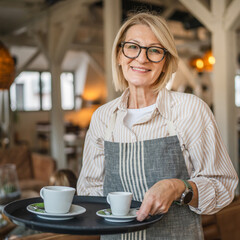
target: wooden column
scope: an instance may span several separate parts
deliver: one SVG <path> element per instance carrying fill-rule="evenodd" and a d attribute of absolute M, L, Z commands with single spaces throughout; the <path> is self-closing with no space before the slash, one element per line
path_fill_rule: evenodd
<path fill-rule="evenodd" d="M 215 115 L 221 132 L 231 158 L 234 164 L 236 169 L 238 169 L 238 148 L 237 119 L 235 101 L 235 82 L 234 80 L 236 72 L 237 66 L 236 58 L 237 60 L 236 43 L 236 34 L 232 31 L 226 31 L 219 27 L 218 31 L 214 31 L 212 39 L 213 47 L 213 54 L 216 59 L 216 63 L 214 67 L 213 82 L 213 86 L 214 94 L 213 96 L 214 108 Z"/>
<path fill-rule="evenodd" d="M 236 29 L 240 23 L 240 0 L 234 0 L 227 4 L 230 1 L 222 0 L 211 0 L 211 10 L 207 9 L 200 0 L 179 0 L 184 6 L 190 10 L 190 12 L 210 30 L 212 34 L 212 42 L 213 54 L 217 60 L 213 71 L 213 92 L 214 112 L 220 131 L 236 170 L 239 171 L 237 129 L 237 120 L 235 102 L 234 98 L 235 94 L 234 79 L 236 73 L 237 67 L 236 31 Z"/>
<path fill-rule="evenodd" d="M 88 71 L 89 63 L 89 59 L 88 55 L 84 53 L 80 53 L 79 59 L 79 63 L 78 67 L 75 72 L 75 96 L 79 96 L 76 98 L 75 97 L 75 102 L 77 109 L 81 109 L 82 105 L 82 99 L 81 97 L 83 93 Z"/>
<path fill-rule="evenodd" d="M 64 150 L 65 147 L 63 139 L 64 139 L 65 127 L 64 129 L 63 112 L 61 106 L 61 83 L 60 79 L 61 71 L 61 65 L 52 61 L 50 65 L 50 70 L 52 78 L 52 109 L 50 113 L 51 123 L 51 154 L 57 161 L 58 168 L 65 168 L 67 167 L 66 158 Z"/>
<path fill-rule="evenodd" d="M 111 58 L 111 54 L 113 42 L 118 31 L 121 25 L 122 13 L 122 11 L 121 0 L 104 0 L 104 42 L 105 64 L 105 72 L 108 95 L 108 100 L 111 100 L 119 96 L 119 93 L 116 92 L 113 85 L 112 78 Z"/>
<path fill-rule="evenodd" d="M 34 24 L 32 32 L 33 31 L 38 44 L 48 61 L 52 78 L 52 109 L 50 113 L 51 123 L 51 155 L 56 159 L 58 168 L 66 168 L 67 166 L 66 158 L 64 150 L 65 146 L 64 141 L 64 135 L 65 131 L 63 115 L 63 111 L 61 107 L 61 85 L 60 76 L 62 71 L 61 66 L 65 55 L 78 27 L 79 23 L 81 19 L 80 15 L 82 12 L 86 12 L 86 5 L 84 6 L 85 1 L 80 1 L 74 0 L 69 3 L 62 2 L 46 15 L 45 18 Z"/>

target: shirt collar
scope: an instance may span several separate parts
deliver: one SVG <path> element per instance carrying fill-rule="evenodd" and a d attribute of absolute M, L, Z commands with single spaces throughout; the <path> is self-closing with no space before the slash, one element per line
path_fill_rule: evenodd
<path fill-rule="evenodd" d="M 170 115 L 171 103 L 171 98 L 170 91 L 165 88 L 164 88 L 159 91 L 156 102 L 156 107 L 159 112 L 164 118 L 169 119 Z M 120 110 L 127 110 L 128 101 L 129 93 L 129 88 L 127 88 L 122 94 L 120 97 L 119 102 L 115 110 L 118 108 Z"/>
<path fill-rule="evenodd" d="M 171 107 L 172 107 L 171 100 L 171 96 L 170 91 L 165 88 L 164 88 L 159 91 L 156 102 L 156 106 L 158 110 L 163 117 L 167 119 L 170 119 Z"/>
<path fill-rule="evenodd" d="M 126 110 L 127 108 L 129 95 L 130 91 L 129 93 L 129 88 L 127 88 L 122 94 L 120 97 L 120 100 L 118 106 L 117 106 L 119 110 Z"/>

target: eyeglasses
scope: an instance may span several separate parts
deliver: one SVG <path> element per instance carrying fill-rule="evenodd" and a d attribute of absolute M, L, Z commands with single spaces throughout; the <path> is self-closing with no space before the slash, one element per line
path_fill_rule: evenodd
<path fill-rule="evenodd" d="M 122 42 L 121 45 L 123 54 L 128 58 L 133 59 L 137 58 L 140 54 L 142 49 L 146 49 L 146 56 L 149 61 L 157 63 L 162 61 L 164 59 L 166 52 L 167 54 L 167 49 L 159 47 L 151 46 L 152 47 L 147 47 L 141 46 L 138 44 L 130 42 Z"/>

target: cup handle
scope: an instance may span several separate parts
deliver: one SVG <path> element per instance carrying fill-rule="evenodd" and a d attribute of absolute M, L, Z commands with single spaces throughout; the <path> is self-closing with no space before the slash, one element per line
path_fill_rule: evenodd
<path fill-rule="evenodd" d="M 106 199 L 109 205 L 110 205 L 110 198 L 109 194 L 108 194 Z"/>
<path fill-rule="evenodd" d="M 44 188 L 41 188 L 40 193 L 41 198 L 44 199 Z"/>

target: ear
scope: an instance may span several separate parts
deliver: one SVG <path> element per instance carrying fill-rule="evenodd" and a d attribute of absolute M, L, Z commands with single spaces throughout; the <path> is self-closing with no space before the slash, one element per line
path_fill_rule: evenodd
<path fill-rule="evenodd" d="M 121 66 L 122 62 L 121 61 L 121 55 L 122 54 L 118 53 L 117 62 L 118 66 Z"/>
<path fill-rule="evenodd" d="M 168 63 L 168 59 L 166 58 L 162 60 L 164 61 L 163 64 L 162 72 L 165 73 Z"/>

